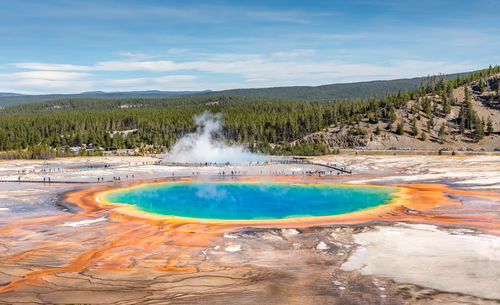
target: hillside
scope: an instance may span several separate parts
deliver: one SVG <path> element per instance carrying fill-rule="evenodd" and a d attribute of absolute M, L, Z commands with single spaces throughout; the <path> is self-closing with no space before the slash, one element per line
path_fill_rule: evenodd
<path fill-rule="evenodd" d="M 0 109 L 11 106 L 16 105 L 40 102 L 63 99 L 113 99 L 136 98 L 161 98 L 191 94 L 197 94 L 209 92 L 209 90 L 203 91 L 162 91 L 153 90 L 149 91 L 114 92 L 102 92 L 98 91 L 94 92 L 85 92 L 78 94 L 59 94 L 37 95 L 25 95 L 13 93 L 0 93 Z"/>
<path fill-rule="evenodd" d="M 432 88 L 430 94 L 422 91 L 400 108 L 394 110 L 394 118 L 375 120 L 373 115 L 369 114 L 360 120 L 355 126 L 338 125 L 330 125 L 327 129 L 308 135 L 302 139 L 308 143 L 319 143 L 332 147 L 384 150 L 390 149 L 431 150 L 437 151 L 441 149 L 456 150 L 481 150 L 490 151 L 500 148 L 500 73 L 469 82 L 448 91 Z M 470 121 L 465 123 L 467 116 L 470 116 Z"/>
<path fill-rule="evenodd" d="M 72 112 L 101 111 L 137 111 L 151 109 L 168 109 L 174 111 L 181 109 L 190 109 L 203 106 L 214 108 L 218 106 L 224 106 L 233 107 L 237 105 L 270 102 L 287 101 L 270 98 L 258 98 L 235 96 L 196 96 L 192 97 L 186 96 L 162 98 L 124 98 L 116 99 L 84 98 L 74 99 L 68 98 L 42 102 L 15 105 L 0 110 L 0 116 L 35 114 L 52 114 Z"/>
<path fill-rule="evenodd" d="M 419 85 L 427 83 L 429 77 L 416 77 L 414 78 L 387 80 L 380 80 L 363 82 L 345 83 L 316 86 L 302 86 L 282 87 L 243 89 L 236 89 L 220 91 L 216 91 L 205 93 L 205 95 L 224 95 L 254 97 L 271 97 L 289 100 L 320 100 L 331 101 L 349 99 L 356 99 L 369 97 L 375 95 L 380 97 L 389 94 L 395 94 L 401 91 L 412 91 L 418 88 Z M 456 79 L 458 75 L 466 76 L 474 72 L 450 74 L 444 76 L 448 80 L 452 80 Z"/>
<path fill-rule="evenodd" d="M 365 82 L 345 83 L 316 86 L 300 86 L 246 89 L 235 89 L 219 91 L 212 91 L 208 90 L 200 92 L 180 91 L 143 91 L 121 92 L 108 93 L 104 92 L 86 92 L 79 94 L 26 95 L 14 96 L 11 94 L 7 96 L 0 96 L 0 107 L 6 107 L 14 105 L 47 101 L 65 99 L 78 99 L 82 98 L 89 99 L 93 98 L 106 99 L 154 98 L 178 97 L 183 95 L 191 97 L 216 96 L 235 96 L 276 98 L 288 100 L 321 100 L 327 101 L 362 98 L 375 95 L 379 96 L 384 96 L 388 93 L 393 94 L 406 90 L 411 91 L 416 89 L 421 84 L 427 82 L 428 77 L 414 77 L 416 78 L 371 81 Z M 449 80 L 454 80 L 459 75 L 467 75 L 473 72 L 468 72 L 457 74 L 449 74 L 445 76 Z"/>
<path fill-rule="evenodd" d="M 381 149 L 403 149 L 436 151 L 441 148 L 458 149 L 482 149 L 490 151 L 500 147 L 500 65 L 449 81 L 444 76 L 428 78 L 424 86 L 419 86 L 416 90 L 378 97 L 336 101 L 297 101 L 273 98 L 230 96 L 187 96 L 156 99 L 133 98 L 123 99 L 68 99 L 13 106 L 0 111 L 0 151 L 8 151 L 0 156 L 12 158 L 30 158 L 66 155 L 70 146 L 86 146 L 133 149 L 139 152 L 163 152 L 170 149 L 181 137 L 195 130 L 193 116 L 206 111 L 222 114 L 222 134 L 228 141 L 240 143 L 252 150 L 272 154 L 316 155 L 333 152 L 340 148 Z"/>
<path fill-rule="evenodd" d="M 0 97 L 8 97 L 19 96 L 23 96 L 23 94 L 12 93 L 8 92 L 0 92 Z"/>

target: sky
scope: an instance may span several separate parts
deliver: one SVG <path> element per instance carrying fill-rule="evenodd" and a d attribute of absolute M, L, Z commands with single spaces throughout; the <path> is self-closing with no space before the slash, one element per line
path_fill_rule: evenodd
<path fill-rule="evenodd" d="M 70 0 L 9 1 L 0 0 L 0 92 L 13 92 L 29 94 L 72 93 L 99 91 L 163 90 L 167 91 L 245 88 L 302 85 L 311 85 L 424 76 L 431 74 L 470 71 L 500 64 L 500 5 L 498 0 L 426 0 L 414 1 L 400 0 L 378 1 L 363 0 L 341 1 L 280 1 L 190 1 Z"/>

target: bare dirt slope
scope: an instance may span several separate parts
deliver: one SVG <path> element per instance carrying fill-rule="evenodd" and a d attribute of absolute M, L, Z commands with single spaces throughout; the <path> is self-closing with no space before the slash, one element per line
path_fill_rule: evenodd
<path fill-rule="evenodd" d="M 486 83 L 484 92 L 480 92 L 479 81 L 472 82 L 467 87 L 471 93 L 471 100 L 473 107 L 479 118 L 483 119 L 485 123 L 485 137 L 479 140 L 475 139 L 472 130 L 467 130 L 462 135 L 459 131 L 460 108 L 465 101 L 464 86 L 453 89 L 451 103 L 451 110 L 449 114 L 444 114 L 441 109 L 443 108 L 443 99 L 438 95 L 429 94 L 416 100 L 411 100 L 404 106 L 396 111 L 397 118 L 391 129 L 387 128 L 388 124 L 387 120 L 381 120 L 377 123 L 370 123 L 368 117 L 363 118 L 359 124 L 359 128 L 367 134 L 359 136 L 352 132 L 352 128 L 347 126 L 331 126 L 325 130 L 308 135 L 303 139 L 310 143 L 317 142 L 327 145 L 331 148 L 344 148 L 365 147 L 369 149 L 387 149 L 391 147 L 400 148 L 406 147 L 412 150 L 430 150 L 435 151 L 445 147 L 451 150 L 468 149 L 492 151 L 496 148 L 500 148 L 500 99 L 497 95 L 496 88 L 496 80 L 500 77 L 500 73 L 482 80 Z M 428 118 L 421 108 L 423 98 L 429 99 L 434 107 L 435 102 L 436 108 L 433 115 L 434 126 L 429 130 L 427 124 Z M 412 123 L 414 116 L 416 120 L 416 125 L 419 133 L 414 137 L 412 130 Z M 404 127 L 404 135 L 397 134 L 396 127 L 401 122 Z M 493 134 L 488 134 L 487 129 L 488 119 L 492 121 Z M 446 134 L 442 137 L 439 136 L 439 130 L 444 122 Z M 411 108 L 418 109 L 418 113 L 411 114 Z M 422 139 L 422 131 L 426 134 L 426 140 Z M 376 131 L 378 126 L 379 135 Z"/>

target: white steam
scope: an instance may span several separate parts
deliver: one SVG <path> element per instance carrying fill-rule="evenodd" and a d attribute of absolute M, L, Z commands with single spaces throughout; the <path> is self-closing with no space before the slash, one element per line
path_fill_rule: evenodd
<path fill-rule="evenodd" d="M 205 111 L 204 113 L 194 116 L 194 120 L 197 126 L 196 132 L 188 134 L 180 139 L 173 147 L 167 156 L 167 160 L 171 162 L 197 162 L 224 163 L 228 162 L 233 163 L 243 163 L 259 161 L 264 161 L 264 156 L 250 152 L 244 147 L 240 145 L 228 145 L 223 142 L 221 133 L 220 114 L 215 114 Z"/>

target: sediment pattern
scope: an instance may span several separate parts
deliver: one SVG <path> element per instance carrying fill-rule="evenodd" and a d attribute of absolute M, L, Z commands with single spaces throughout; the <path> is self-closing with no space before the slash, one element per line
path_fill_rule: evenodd
<path fill-rule="evenodd" d="M 375 226 L 401 222 L 435 224 L 446 227 L 450 230 L 467 228 L 472 231 L 500 235 L 500 219 L 495 215 L 464 209 L 460 198 L 480 198 L 484 200 L 498 200 L 499 194 L 492 191 L 477 192 L 452 189 L 443 184 L 407 184 L 398 186 L 403 190 L 398 199 L 390 204 L 360 212 L 330 217 L 300 218 L 269 221 L 197 221 L 192 219 L 160 217 L 105 203 L 96 200 L 101 192 L 112 189 L 108 187 L 90 188 L 68 193 L 62 201 L 79 206 L 80 212 L 12 222 L 0 227 L 0 303 L 29 303 L 36 304 L 59 303 L 122 304 L 211 304 L 215 303 L 264 304 L 400 304 L 411 299 L 414 303 L 430 304 L 459 300 L 468 303 L 495 303 L 496 301 L 438 291 L 410 284 L 401 284 L 388 279 L 340 269 L 357 247 L 352 234 L 371 230 Z M 296 182 L 294 178 L 278 178 Z"/>

